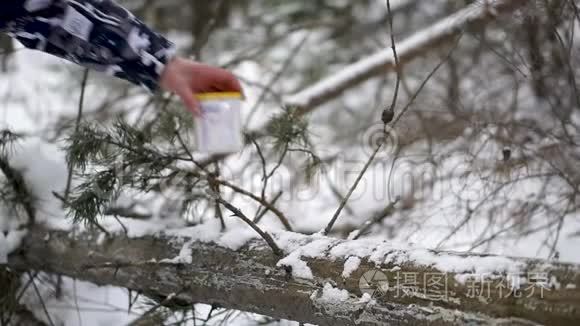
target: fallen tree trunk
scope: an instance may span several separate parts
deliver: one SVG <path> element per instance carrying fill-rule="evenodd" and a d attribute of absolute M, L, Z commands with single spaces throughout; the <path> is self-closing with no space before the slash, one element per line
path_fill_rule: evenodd
<path fill-rule="evenodd" d="M 129 238 L 119 235 L 103 241 L 90 234 L 81 234 L 74 237 L 64 231 L 50 231 L 36 226 L 30 233 L 19 251 L 9 257 L 9 266 L 17 270 L 36 270 L 64 275 L 102 285 L 112 285 L 130 289 L 161 300 L 174 295 L 175 300 L 186 304 L 205 303 L 281 318 L 324 325 L 409 325 L 490 324 L 529 325 L 529 321 L 551 325 L 577 325 L 580 321 L 580 266 L 562 263 L 550 263 L 540 260 L 440 252 L 421 249 L 400 249 L 383 242 L 364 240 L 339 240 L 286 232 L 273 235 L 287 257 L 281 260 L 259 239 L 252 240 L 235 250 L 185 237 L 153 237 Z"/>

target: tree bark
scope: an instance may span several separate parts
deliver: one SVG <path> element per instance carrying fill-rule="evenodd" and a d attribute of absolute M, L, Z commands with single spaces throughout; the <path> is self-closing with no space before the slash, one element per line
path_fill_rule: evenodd
<path fill-rule="evenodd" d="M 20 251 L 9 256 L 9 267 L 18 270 L 35 270 L 64 275 L 102 285 L 111 285 L 131 289 L 162 301 L 175 294 L 174 301 L 180 304 L 205 303 L 281 318 L 323 325 L 462 325 L 468 323 L 483 325 L 493 324 L 526 325 L 530 321 L 551 325 L 577 325 L 580 321 L 580 266 L 563 263 L 551 263 L 537 259 L 509 258 L 461 253 L 395 249 L 383 242 L 340 240 L 287 233 L 299 242 L 301 247 L 322 243 L 322 254 L 303 258 L 312 272 L 313 278 L 297 278 L 290 266 L 277 265 L 279 260 L 261 240 L 252 240 L 236 251 L 211 243 L 205 243 L 186 238 L 156 237 L 127 238 L 119 235 L 102 242 L 95 235 L 86 233 L 73 237 L 67 232 L 46 230 L 37 226 L 31 230 Z M 459 281 L 474 270 L 445 271 L 431 264 L 422 264 L 412 257 L 428 255 L 440 259 L 443 266 L 465 262 L 475 266 L 509 262 L 520 267 L 517 277 L 529 277 L 532 272 L 541 271 L 547 275 L 546 287 L 534 286 L 535 292 L 507 295 L 508 288 L 499 288 L 506 275 L 499 274 L 485 279 L 490 289 L 489 293 L 477 296 L 469 294 L 485 285 Z M 361 280 L 368 279 L 370 271 L 388 277 L 388 290 L 384 282 L 363 284 L 363 290 L 373 295 L 373 301 L 361 300 Z M 191 262 L 180 264 L 161 262 L 177 256 L 185 245 L 191 248 Z M 354 254 L 360 255 L 360 265 L 348 277 L 343 277 L 345 261 Z M 429 274 L 445 278 L 445 293 L 430 288 L 426 282 Z M 415 290 L 401 281 L 413 274 L 419 282 Z M 326 295 L 329 291 L 348 290 L 348 297 L 337 298 Z M 367 248 L 370 255 L 361 255 L 359 251 L 348 248 Z M 279 241 L 279 234 L 273 236 Z"/>

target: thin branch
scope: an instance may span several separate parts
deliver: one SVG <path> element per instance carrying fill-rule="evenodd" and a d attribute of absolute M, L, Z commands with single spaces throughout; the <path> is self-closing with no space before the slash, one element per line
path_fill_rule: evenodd
<path fill-rule="evenodd" d="M 75 307 L 79 324 L 77 325 L 81 326 L 83 325 L 81 312 L 80 309 L 78 299 L 77 284 L 77 280 L 75 279 L 73 279 L 73 292 Z"/>
<path fill-rule="evenodd" d="M 29 271 L 27 272 L 28 276 L 32 279 L 32 284 L 36 294 L 39 300 L 45 314 L 49 323 L 51 326 L 55 326 L 48 311 L 43 298 L 35 282 L 31 272 Z"/>
<path fill-rule="evenodd" d="M 273 85 L 280 79 L 286 70 L 290 65 L 302 48 L 308 39 L 311 33 L 307 33 L 300 41 L 299 43 L 292 48 L 288 56 L 277 73 L 275 74 L 267 84 L 266 88 L 262 91 L 253 107 L 250 109 L 249 114 L 244 124 L 245 126 L 249 125 L 255 113 L 259 107 L 263 102 L 268 94 L 268 90 L 272 89 Z"/>
<path fill-rule="evenodd" d="M 264 207 L 261 211 L 260 210 L 254 219 L 254 223 L 259 223 L 263 217 L 269 210 L 269 208 L 268 207 Z M 281 191 L 276 194 L 270 203 L 271 206 L 275 205 L 275 204 L 282 195 L 284 193 Z"/>
<path fill-rule="evenodd" d="M 444 63 L 449 60 L 449 59 L 458 45 L 463 33 L 461 33 L 457 38 L 453 46 L 444 59 L 440 61 L 437 65 L 428 75 L 423 81 L 417 90 L 406 105 L 396 117 L 393 122 L 391 126 L 395 126 L 410 107 L 416 99 L 428 82 L 435 74 Z"/>
<path fill-rule="evenodd" d="M 26 293 L 26 292 L 32 283 L 34 279 L 34 278 L 29 278 L 25 285 L 20 287 L 19 293 L 16 296 L 14 301 L 15 303 L 19 303 L 22 298 Z M 3 319 L 4 315 L 0 314 L 0 325 L 4 326 L 5 325 L 11 325 L 11 323 L 10 323 L 16 312 L 16 309 L 11 309 L 8 313 L 7 317 Z M 38 274 L 39 273 L 35 271 L 34 276 L 35 278 Z"/>
<path fill-rule="evenodd" d="M 215 178 L 214 181 L 231 189 L 236 192 L 246 196 L 250 198 L 264 206 L 273 212 L 277 216 L 284 226 L 288 231 L 292 231 L 292 227 L 289 222 L 289 221 L 283 213 L 273 205 L 250 192 L 231 183 L 227 181 Z"/>
<path fill-rule="evenodd" d="M 218 16 L 224 5 L 228 2 L 224 0 L 219 0 L 215 6 L 210 18 L 198 35 L 196 35 L 194 44 L 192 46 L 192 53 L 196 60 L 201 60 L 201 52 L 203 48 L 207 43 L 209 39 L 210 34 L 217 27 L 218 21 Z"/>
<path fill-rule="evenodd" d="M 113 216 L 118 223 L 122 228 L 124 232 L 125 235 L 128 235 L 128 230 L 126 226 L 122 222 L 117 215 L 113 215 Z"/>
<path fill-rule="evenodd" d="M 267 232 L 260 229 L 260 227 L 247 217 L 242 211 L 220 197 L 215 195 L 215 200 L 219 202 L 229 210 L 236 216 L 243 220 L 246 223 L 260 235 L 272 249 L 275 255 L 282 257 L 283 253 L 271 236 Z"/>
<path fill-rule="evenodd" d="M 180 144 L 186 152 L 190 158 L 190 159 L 196 166 L 204 171 L 206 175 L 206 179 L 208 183 L 212 189 L 211 190 L 215 192 L 220 193 L 219 184 L 213 182 L 216 178 L 210 173 L 205 170 L 194 158 L 192 153 L 187 146 L 185 142 L 177 130 L 175 133 L 178 140 Z M 226 229 L 225 221 L 224 221 L 222 212 L 218 202 L 216 200 L 214 203 L 217 217 L 220 219 L 221 227 L 222 231 Z M 219 169 L 219 162 L 215 162 L 216 172 L 217 176 L 220 174 Z"/>
<path fill-rule="evenodd" d="M 252 193 L 229 182 L 218 178 L 212 175 L 205 170 L 205 167 L 200 164 L 194 159 L 192 154 L 188 150 L 188 154 L 193 162 L 205 173 L 205 175 L 195 172 L 190 172 L 197 176 L 201 176 L 207 179 L 210 184 L 214 183 L 226 186 L 235 192 L 241 194 L 250 198 L 259 203 L 271 211 L 277 216 L 284 226 L 288 231 L 292 231 L 292 228 L 288 220 L 284 214 L 265 199 L 257 196 Z M 185 146 L 183 139 L 178 135 L 176 135 L 182 146 Z"/>
<path fill-rule="evenodd" d="M 225 222 L 223 217 L 223 213 L 218 201 L 214 201 L 215 210 L 216 216 L 220 221 L 221 225 L 221 229 L 223 232 L 226 228 Z M 220 162 L 216 162 L 214 163 L 215 167 L 215 175 L 219 177 L 221 174 L 220 168 L 219 166 Z M 220 185 L 216 184 L 215 189 L 211 189 L 221 195 Z"/>
<path fill-rule="evenodd" d="M 397 53 L 395 40 L 394 36 L 393 21 L 393 15 L 391 9 L 390 0 L 387 0 L 387 6 L 390 29 L 391 48 L 393 53 L 393 57 L 395 62 L 396 82 L 394 93 L 392 101 L 390 108 L 391 112 L 395 110 L 397 100 L 401 79 L 401 68 L 398 55 Z"/>
<path fill-rule="evenodd" d="M 8 161 L 8 159 L 0 155 L 0 171 L 5 175 L 6 179 L 12 188 L 17 198 L 17 204 L 22 205 L 28 216 L 27 226 L 34 224 L 36 211 L 32 203 L 33 198 L 32 195 L 28 189 L 26 184 L 24 178 L 21 173 L 12 167 Z"/>
<path fill-rule="evenodd" d="M 79 100 L 78 105 L 77 117 L 76 117 L 74 134 L 78 133 L 79 128 L 82 117 L 83 112 L 84 102 L 86 87 L 89 75 L 89 69 L 85 69 L 83 75 L 81 86 L 81 91 Z M 72 184 L 73 166 L 72 162 L 68 162 L 68 168 L 69 168 L 64 196 L 64 202 L 68 201 L 71 185 Z"/>
<path fill-rule="evenodd" d="M 241 194 L 250 198 L 271 210 L 279 219 L 284 226 L 288 231 L 293 231 L 289 221 L 283 213 L 278 209 L 265 200 L 246 190 L 227 181 L 218 178 L 212 175 L 206 171 L 204 166 L 203 166 L 194 159 L 190 151 L 187 152 L 193 162 L 200 169 L 204 172 L 203 174 L 195 171 L 190 171 L 191 174 L 197 177 L 205 178 L 211 185 L 212 183 L 219 184 L 225 186 L 229 188 L 235 192 Z M 180 142 L 182 146 L 185 146 L 185 143 L 179 134 L 177 134 L 177 138 Z"/>
<path fill-rule="evenodd" d="M 170 303 L 171 301 L 185 290 L 183 287 L 179 292 L 169 295 L 163 300 L 158 303 L 154 306 L 149 309 L 137 319 L 127 324 L 127 326 L 135 326 L 142 325 L 142 323 L 146 323 L 146 319 L 145 318 L 149 316 L 155 312 L 160 308 Z"/>
<path fill-rule="evenodd" d="M 366 234 L 373 226 L 378 224 L 382 222 L 387 216 L 391 215 L 395 206 L 399 201 L 401 199 L 397 198 L 396 200 L 392 202 L 386 207 L 378 212 L 370 219 L 365 222 L 359 230 L 355 231 L 355 235 L 349 239 L 355 240 L 359 239 L 361 236 Z"/>
<path fill-rule="evenodd" d="M 340 214 L 355 190 L 364 175 L 374 160 L 374 159 L 385 143 L 387 138 L 387 133 L 386 124 L 392 120 L 397 100 L 400 85 L 401 75 L 398 56 L 397 54 L 393 28 L 393 19 L 390 4 L 390 0 L 387 0 L 387 6 L 389 18 L 391 41 L 391 47 L 395 63 L 395 68 L 397 76 L 393 98 L 391 106 L 383 112 L 383 120 L 385 127 L 383 131 L 385 135 L 371 156 L 367 161 L 365 165 L 347 194 L 341 202 L 330 221 L 322 233 L 326 236 L 331 230 L 340 215 Z M 385 116 L 389 115 L 389 117 Z"/>
<path fill-rule="evenodd" d="M 262 180 L 263 184 L 261 192 L 261 198 L 266 201 L 265 194 L 269 179 L 267 171 L 267 163 L 264 155 L 257 141 L 252 136 L 251 140 L 255 147 L 261 162 L 262 172 Z"/>
<path fill-rule="evenodd" d="M 334 225 L 340 214 L 342 210 L 345 206 L 367 170 L 370 166 L 377 154 L 385 143 L 383 140 L 378 145 L 375 150 L 371 156 L 367 161 L 365 165 L 347 194 L 344 199 L 340 204 L 338 208 L 335 212 L 331 220 L 325 228 L 322 233 L 324 235 L 328 235 Z"/>

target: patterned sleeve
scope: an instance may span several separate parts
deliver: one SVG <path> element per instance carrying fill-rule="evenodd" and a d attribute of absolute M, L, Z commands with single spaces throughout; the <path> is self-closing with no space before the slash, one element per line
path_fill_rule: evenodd
<path fill-rule="evenodd" d="M 174 56 L 175 46 L 162 36 L 152 31 L 129 12 L 111 0 L 0 0 L 0 29 L 19 40 L 26 47 L 43 51 L 61 57 L 89 68 L 107 73 L 145 87 L 151 91 L 155 91 L 158 85 L 158 81 L 165 64 Z"/>

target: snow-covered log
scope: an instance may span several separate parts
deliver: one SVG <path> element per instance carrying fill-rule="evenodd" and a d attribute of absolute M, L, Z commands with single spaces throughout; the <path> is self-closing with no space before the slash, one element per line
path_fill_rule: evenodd
<path fill-rule="evenodd" d="M 492 0 L 490 1 L 477 1 L 463 9 L 415 33 L 406 39 L 397 43 L 396 47 L 400 65 L 405 64 L 420 56 L 427 54 L 430 50 L 444 46 L 454 39 L 462 31 L 482 24 L 493 19 L 503 13 L 512 11 L 529 2 L 529 0 Z M 286 106 L 297 107 L 304 113 L 334 98 L 346 90 L 370 78 L 394 70 L 395 62 L 392 50 L 389 45 L 382 50 L 368 57 L 347 66 L 314 84 L 284 99 Z"/>
<path fill-rule="evenodd" d="M 580 266 L 540 260 L 447 252 L 401 247 L 375 240 L 340 240 L 313 235 L 307 236 L 289 232 L 281 232 L 272 234 L 286 257 L 276 257 L 261 239 L 252 239 L 229 248 L 218 241 L 200 240 L 186 236 L 157 235 L 134 238 L 118 235 L 108 239 L 86 233 L 71 236 L 71 232 L 51 231 L 36 226 L 30 232 L 20 250 L 10 256 L 8 265 L 16 270 L 36 270 L 59 274 L 104 285 L 111 285 L 132 289 L 168 304 L 207 303 L 282 318 L 324 325 L 439 325 L 460 324 L 485 325 L 489 324 L 530 325 L 530 321 L 550 325 L 578 325 L 580 318 Z"/>

